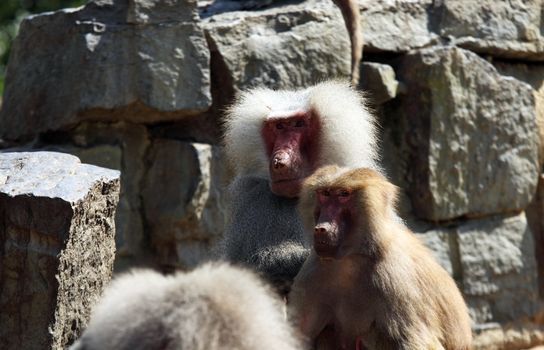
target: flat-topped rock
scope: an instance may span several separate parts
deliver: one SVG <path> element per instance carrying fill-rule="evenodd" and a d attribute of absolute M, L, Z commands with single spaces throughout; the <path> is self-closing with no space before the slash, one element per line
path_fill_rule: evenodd
<path fill-rule="evenodd" d="M 77 337 L 87 322 L 91 306 L 101 293 L 104 286 L 111 279 L 115 249 L 115 232 L 114 217 L 119 195 L 119 172 L 80 163 L 77 157 L 66 154 L 50 152 L 0 152 L 0 256 L 0 341 L 3 349 L 31 349 L 64 348 Z"/>
<path fill-rule="evenodd" d="M 99 181 L 109 182 L 117 180 L 120 175 L 119 171 L 99 167 L 87 164 L 82 164 L 77 157 L 63 153 L 47 152 L 40 151 L 38 152 L 8 152 L 0 154 L 0 192 L 12 197 L 23 195 L 29 195 L 39 197 L 57 198 L 73 204 L 85 197 L 92 186 Z"/>

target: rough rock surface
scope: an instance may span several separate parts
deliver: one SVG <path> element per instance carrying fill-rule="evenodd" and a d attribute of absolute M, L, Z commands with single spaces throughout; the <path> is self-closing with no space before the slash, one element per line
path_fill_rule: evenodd
<path fill-rule="evenodd" d="M 512 59 L 524 59 L 544 61 L 544 44 L 542 15 L 544 8 L 544 3 L 540 0 L 511 1 L 507 0 L 486 0 L 472 1 L 444 0 L 441 11 L 440 36 L 454 37 L 455 43 L 460 46 L 474 51 Z"/>
<path fill-rule="evenodd" d="M 509 217 L 494 217 L 478 220 L 469 221 L 459 226 L 456 230 L 462 276 L 462 289 L 470 308 L 473 321 L 477 323 L 483 323 L 492 321 L 505 322 L 510 322 L 518 319 L 529 318 L 537 312 L 538 304 L 538 295 L 536 263 L 534 253 L 534 242 L 524 213 Z"/>
<path fill-rule="evenodd" d="M 141 0 L 120 1 L 106 0 L 92 0 L 83 8 L 60 11 L 28 17 L 22 22 L 19 34 L 12 48 L 9 67 L 6 74 L 6 90 L 0 115 L 0 137 L 7 139 L 17 139 L 50 130 L 56 130 L 74 125 L 83 120 L 117 120 L 121 119 L 146 123 L 181 118 L 207 110 L 211 103 L 209 69 L 209 53 L 203 33 L 199 24 L 195 1 L 175 1 Z M 123 108 L 130 108 L 131 113 L 122 113 Z"/>
<path fill-rule="evenodd" d="M 532 350 L 544 350 L 544 346 L 536 346 L 544 343 L 544 326 L 540 324 L 530 323 L 512 323 L 502 326 L 496 322 L 492 324 L 488 324 L 484 327 L 476 329 L 473 339 L 473 350 L 517 350 L 521 349 Z"/>
<path fill-rule="evenodd" d="M 431 17 L 435 1 L 431 0 L 405 1 L 375 0 L 359 0 L 361 11 L 361 18 L 365 43 L 364 52 L 406 52 L 412 49 L 421 48 L 432 44 L 438 42 L 438 35 L 433 32 L 433 21 Z"/>
<path fill-rule="evenodd" d="M 219 151 L 217 148 L 204 144 L 162 139 L 158 139 L 152 144 L 148 156 L 150 166 L 144 182 L 142 193 L 146 221 L 149 227 L 150 238 L 162 265 L 172 265 L 187 268 L 193 267 L 200 259 L 195 257 L 204 257 L 204 247 L 209 248 L 222 233 L 226 212 L 225 193 L 226 181 Z M 196 248 L 193 254 L 186 254 L 190 246 Z"/>
<path fill-rule="evenodd" d="M 418 217 L 430 220 L 443 220 L 466 216 L 476 216 L 524 209 L 530 201 L 535 190 L 538 173 L 537 155 L 538 141 L 534 95 L 530 86 L 513 78 L 501 76 L 493 66 L 475 54 L 459 48 L 432 48 L 409 54 L 402 60 L 398 74 L 400 80 L 407 85 L 407 92 L 400 100 L 396 111 L 402 116 L 409 150 L 408 168 L 411 185 L 409 189 L 414 210 Z"/>
<path fill-rule="evenodd" d="M 374 0 L 360 0 L 363 30 L 365 39 L 365 52 L 404 52 L 441 43 L 451 43 L 484 54 L 511 59 L 521 59 L 535 61 L 544 61 L 544 43 L 542 15 L 544 4 L 541 0 L 513 1 L 503 0 L 493 0 L 471 1 L 449 0 L 436 1 L 430 0 L 406 1 Z"/>
<path fill-rule="evenodd" d="M 360 69 L 361 78 L 360 83 L 360 89 L 365 92 L 366 101 L 373 105 L 379 105 L 396 97 L 399 87 L 399 82 L 396 80 L 395 73 L 392 66 L 373 62 L 362 62 Z"/>
<path fill-rule="evenodd" d="M 215 82 L 223 95 L 232 95 L 241 89 L 257 86 L 265 86 L 269 88 L 289 88 L 304 87 L 318 82 L 328 77 L 349 78 L 351 61 L 349 40 L 340 12 L 329 0 L 312 1 L 311 6 L 305 3 L 249 12 L 229 12 L 212 16 L 203 22 L 211 51 L 212 67 L 217 80 Z"/>
<path fill-rule="evenodd" d="M 533 88 L 533 92 L 535 99 L 535 108 L 536 120 L 538 128 L 540 145 L 539 146 L 539 163 L 541 167 L 544 165 L 544 65 L 542 65 L 531 63 L 514 63 L 494 60 L 494 65 L 502 75 L 511 76 L 521 81 L 528 83 Z"/>
<path fill-rule="evenodd" d="M 119 203 L 116 213 L 116 231 L 117 257 L 115 263 L 116 271 L 124 270 L 126 267 L 133 266 L 147 265 L 152 259 L 147 235 L 144 228 L 144 220 L 142 216 L 142 202 L 140 190 L 146 171 L 146 156 L 150 143 L 150 137 L 147 128 L 141 125 L 123 122 L 109 123 L 84 123 L 74 130 L 69 137 L 72 143 L 78 147 L 74 150 L 67 149 L 63 144 L 62 150 L 77 156 L 85 156 L 85 161 L 93 165 L 106 166 L 101 154 L 92 154 L 101 145 L 108 145 L 112 153 L 116 153 L 120 148 L 121 154 L 120 164 L 116 168 L 113 163 L 111 168 L 121 170 L 121 190 Z M 89 157 L 94 155 L 98 157 Z"/>
<path fill-rule="evenodd" d="M 25 349 L 62 348 L 75 339 L 86 324 L 92 303 L 96 300 L 111 276 L 115 249 L 114 240 L 114 215 L 119 193 L 119 172 L 83 164 L 74 156 L 50 152 L 7 152 L 0 154 L 0 272 L 0 340 L 3 349 Z"/>
<path fill-rule="evenodd" d="M 540 299 L 544 301 L 544 174 L 541 174 L 539 178 L 538 188 L 533 200 L 528 208 L 526 209 L 528 222 L 534 237 L 535 245 L 535 255 L 538 265 L 539 287 L 539 291 Z M 542 316 L 544 319 L 544 312 Z"/>

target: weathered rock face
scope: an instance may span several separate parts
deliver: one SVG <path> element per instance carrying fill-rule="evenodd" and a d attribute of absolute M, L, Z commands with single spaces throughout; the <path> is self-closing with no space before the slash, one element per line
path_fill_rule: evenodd
<path fill-rule="evenodd" d="M 434 31 L 434 22 L 431 16 L 434 8 L 434 0 L 406 1 L 370 0 L 361 0 L 360 2 L 363 33 L 365 44 L 365 52 L 405 52 L 410 50 L 427 46 L 438 40 L 438 36 Z"/>
<path fill-rule="evenodd" d="M 533 233 L 535 244 L 535 254 L 538 265 L 539 287 L 539 291 L 540 299 L 544 300 L 544 174 L 541 174 L 539 178 L 538 188 L 533 201 L 527 209 L 527 217 L 531 230 Z M 543 313 L 542 317 L 544 317 Z"/>
<path fill-rule="evenodd" d="M 104 286 L 111 277 L 115 249 L 114 236 L 114 215 L 119 193 L 119 172 L 82 164 L 76 157 L 52 152 L 8 152 L 0 154 L 0 269 L 0 339 L 4 349 L 24 349 L 63 348 L 77 337 L 86 324 L 92 303 L 98 298 Z"/>
<path fill-rule="evenodd" d="M 6 91 L 0 116 L 0 137 L 7 139 L 16 139 L 46 131 L 66 128 L 86 119 L 135 121 L 145 123 L 177 119 L 204 111 L 211 105 L 209 74 L 209 53 L 203 33 L 197 21 L 196 3 L 192 1 L 122 0 L 93 0 L 81 9 L 60 11 L 26 18 L 21 25 L 20 33 L 14 44 L 6 77 Z M 131 113 L 123 113 L 121 109 L 131 107 Z M 116 114 L 110 110 L 120 110 Z"/>
<path fill-rule="evenodd" d="M 477 323 L 483 323 L 492 321 L 507 322 L 530 317 L 537 312 L 538 298 L 536 267 L 533 238 L 529 228 L 524 214 L 511 217 L 494 217 L 487 219 L 470 221 L 459 226 L 456 230 L 462 275 L 462 289 L 468 303 L 471 307 L 472 319 Z"/>
<path fill-rule="evenodd" d="M 304 4 L 278 7 L 256 12 L 236 12 L 219 14 L 204 20 L 204 26 L 211 50 L 213 70 L 222 95 L 228 94 L 232 95 L 241 89 L 257 86 L 266 86 L 272 88 L 294 88 L 307 86 L 329 77 L 349 77 L 351 61 L 349 39 L 339 10 L 333 6 L 332 1 L 312 1 L 310 6 Z"/>
<path fill-rule="evenodd" d="M 150 167 L 147 173 L 142 192 L 146 222 L 150 230 L 151 242 L 158 253 L 161 265 L 177 266 L 190 268 L 209 256 L 210 248 L 222 233 L 226 214 L 225 191 L 226 184 L 220 152 L 217 148 L 205 144 L 159 139 L 153 143 L 149 152 Z"/>
<path fill-rule="evenodd" d="M 535 244 L 524 213 L 512 216 L 493 216 L 488 218 L 461 222 L 444 227 L 439 227 L 417 234 L 434 253 L 441 265 L 453 276 L 464 295 L 469 306 L 472 319 L 475 324 L 484 324 L 490 322 L 512 322 L 520 319 L 529 318 L 537 313 L 539 309 L 536 264 L 534 250 Z"/>
<path fill-rule="evenodd" d="M 366 52 L 405 52 L 445 42 L 451 42 L 461 47 L 480 53 L 511 59 L 521 59 L 544 62 L 544 44 L 541 0 L 514 1 L 500 0 L 467 1 L 451 0 L 434 1 L 430 0 L 406 1 L 373 0 L 360 0 Z"/>
<path fill-rule="evenodd" d="M 493 66 L 469 51 L 455 48 L 434 48 L 407 55 L 402 61 L 399 71 L 399 77 L 407 86 L 407 94 L 400 99 L 396 112 L 404 117 L 406 141 L 410 150 L 408 170 L 411 182 L 410 195 L 415 212 L 420 218 L 437 221 L 464 216 L 477 216 L 523 209 L 529 204 L 536 187 L 536 180 L 539 172 L 537 156 L 538 142 L 534 96 L 530 86 L 517 80 L 499 75 Z"/>
<path fill-rule="evenodd" d="M 374 105 L 380 105 L 396 97 L 399 89 L 399 83 L 396 79 L 393 67 L 385 64 L 370 62 L 362 62 L 360 69 L 361 78 L 360 85 L 361 90 L 365 92 L 365 96 L 368 102 Z"/>
<path fill-rule="evenodd" d="M 456 44 L 480 53 L 493 54 L 500 57 L 544 61 L 544 39 L 542 35 L 544 27 L 542 23 L 542 0 L 517 1 L 497 0 L 464 1 L 452 0 L 443 0 L 440 28 L 440 35 L 455 37 Z"/>

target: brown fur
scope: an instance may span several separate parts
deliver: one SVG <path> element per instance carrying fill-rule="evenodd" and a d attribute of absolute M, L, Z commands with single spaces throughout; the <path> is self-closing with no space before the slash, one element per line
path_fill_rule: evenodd
<path fill-rule="evenodd" d="M 353 212 L 357 213 L 351 236 L 345 240 L 351 249 L 344 256 L 332 259 L 322 259 L 313 251 L 296 277 L 290 297 L 290 313 L 297 321 L 305 335 L 320 348 L 338 348 L 355 349 L 356 338 L 361 337 L 367 349 L 469 349 L 471 342 L 470 321 L 465 303 L 454 281 L 442 267 L 436 262 L 431 253 L 396 217 L 395 210 L 397 188 L 376 171 L 368 169 L 347 170 L 334 166 L 329 166 L 319 170 L 305 182 L 299 207 L 307 232 L 313 232 L 316 209 L 316 189 L 340 188 L 353 191 Z M 333 327 L 336 347 L 321 345 L 331 343 L 330 339 L 322 340 L 324 326 Z"/>

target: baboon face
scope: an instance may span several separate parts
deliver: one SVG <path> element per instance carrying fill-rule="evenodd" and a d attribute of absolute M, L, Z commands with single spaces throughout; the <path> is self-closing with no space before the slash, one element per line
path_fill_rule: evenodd
<path fill-rule="evenodd" d="M 352 239 L 356 206 L 354 193 L 351 189 L 339 187 L 324 187 L 316 190 L 316 199 L 317 201 L 314 213 L 315 224 L 313 238 L 313 244 L 315 252 L 322 258 L 340 258 L 346 254 L 346 243 Z"/>
<path fill-rule="evenodd" d="M 278 196 L 294 198 L 299 196 L 303 181 L 315 170 L 318 153 L 319 124 L 317 118 L 313 116 L 311 112 L 303 111 L 298 111 L 270 116 L 263 122 L 262 134 L 269 162 L 270 186 L 272 192 Z"/>

